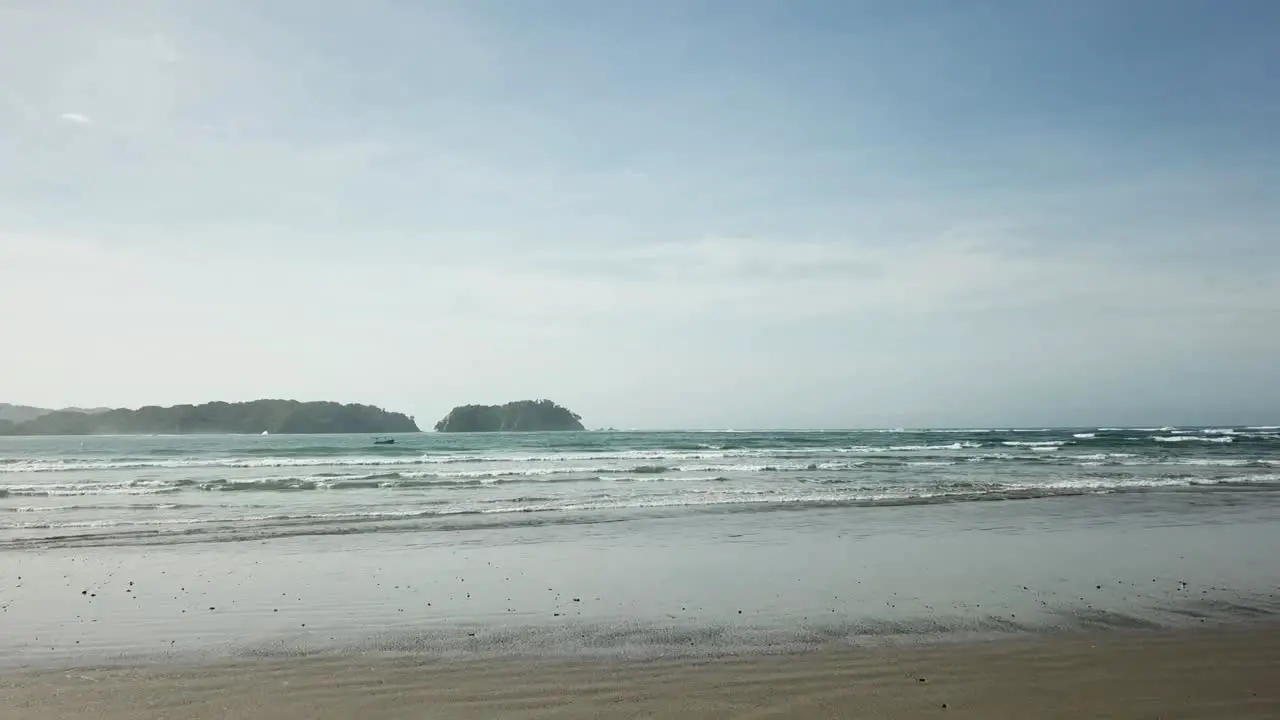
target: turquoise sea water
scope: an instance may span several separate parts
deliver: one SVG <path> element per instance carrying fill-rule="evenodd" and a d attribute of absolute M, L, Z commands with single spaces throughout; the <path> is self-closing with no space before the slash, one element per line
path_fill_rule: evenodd
<path fill-rule="evenodd" d="M 484 528 L 627 521 L 642 518 L 750 512 L 760 514 L 839 508 L 1011 501 L 1050 497 L 1195 496 L 1267 498 L 1280 489 L 1280 429 L 1272 427 L 1227 428 L 1097 428 L 1002 430 L 773 432 L 609 432 L 467 435 L 422 434 L 397 436 L 394 446 L 374 445 L 369 436 L 221 436 L 0 438 L 0 549 L 242 541 L 281 537 L 368 533 L 440 532 Z"/>

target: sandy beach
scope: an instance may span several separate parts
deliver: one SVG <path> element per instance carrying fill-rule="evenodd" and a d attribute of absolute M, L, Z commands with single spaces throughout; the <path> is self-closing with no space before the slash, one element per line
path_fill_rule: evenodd
<path fill-rule="evenodd" d="M 690 438 L 621 437 L 607 442 L 662 444 L 664 448 L 443 448 L 426 438 L 407 455 L 370 458 L 350 440 L 314 447 L 315 440 L 208 439 L 102 440 L 103 447 L 14 445 L 0 510 L 0 718 L 702 717 L 1245 718 L 1277 717 L 1280 613 L 1280 487 L 1273 482 L 1274 442 L 1270 437 L 1237 442 L 1075 439 L 1073 432 L 1035 432 L 943 443 L 950 438 L 842 437 L 821 449 L 795 447 L 814 437 L 761 437 L 740 451 L 668 448 Z M 417 467 L 360 481 L 374 459 Z M 862 494 L 902 492 L 929 502 L 863 503 Z M 723 454 L 711 479 L 689 454 Z M 1099 441 L 1117 445 L 1115 465 L 1097 465 Z M 875 456 L 875 464 L 846 466 L 842 455 Z M 507 512 L 510 503 L 533 503 L 539 510 Z"/>
<path fill-rule="evenodd" d="M 23 672 L 6 676 L 0 686 L 0 703 L 14 720 L 176 718 L 642 718 L 1233 718 L 1273 718 L 1280 715 L 1280 638 L 1273 623 L 1201 630 L 1100 633 L 990 641 L 700 659 L 595 662 L 514 657 L 464 661 L 424 660 L 401 655 L 343 655 L 180 666 L 153 665 L 93 670 Z"/>
<path fill-rule="evenodd" d="M 1280 2 L 549 2 L 0 0 L 0 720 L 760 719 L 1280 720 L 1280 192 Z"/>

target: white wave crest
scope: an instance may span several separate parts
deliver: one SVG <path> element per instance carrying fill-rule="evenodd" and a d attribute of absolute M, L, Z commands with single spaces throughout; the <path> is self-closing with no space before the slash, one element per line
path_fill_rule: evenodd
<path fill-rule="evenodd" d="M 1096 453 L 1090 454 L 1068 456 L 1076 460 L 1093 461 L 1099 461 L 1125 459 L 1129 459 L 1139 457 L 1135 454 L 1129 453 Z"/>
<path fill-rule="evenodd" d="M 1251 465 L 1254 461 L 1247 459 L 1207 458 L 1188 458 L 1161 462 L 1160 465 L 1177 465 L 1211 467 L 1241 467 Z"/>

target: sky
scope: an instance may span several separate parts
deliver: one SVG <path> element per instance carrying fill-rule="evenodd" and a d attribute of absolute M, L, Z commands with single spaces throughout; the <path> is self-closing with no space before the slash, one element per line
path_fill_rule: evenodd
<path fill-rule="evenodd" d="M 277 397 L 369 403 L 417 415 L 424 428 L 457 404 L 547 397 L 578 411 L 590 428 L 734 428 L 1276 423 L 1280 417 L 1280 46 L 1280 2 L 1139 0 L 912 2 L 805 1 L 383 0 L 46 0 L 0 4 L 0 400 L 40 406 L 131 406 Z"/>

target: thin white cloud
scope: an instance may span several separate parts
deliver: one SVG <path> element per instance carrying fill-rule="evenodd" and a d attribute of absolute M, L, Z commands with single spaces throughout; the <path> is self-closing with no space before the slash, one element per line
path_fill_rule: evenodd
<path fill-rule="evenodd" d="M 70 112 L 60 114 L 62 120 L 79 124 L 91 124 L 90 118 L 80 113 Z"/>

